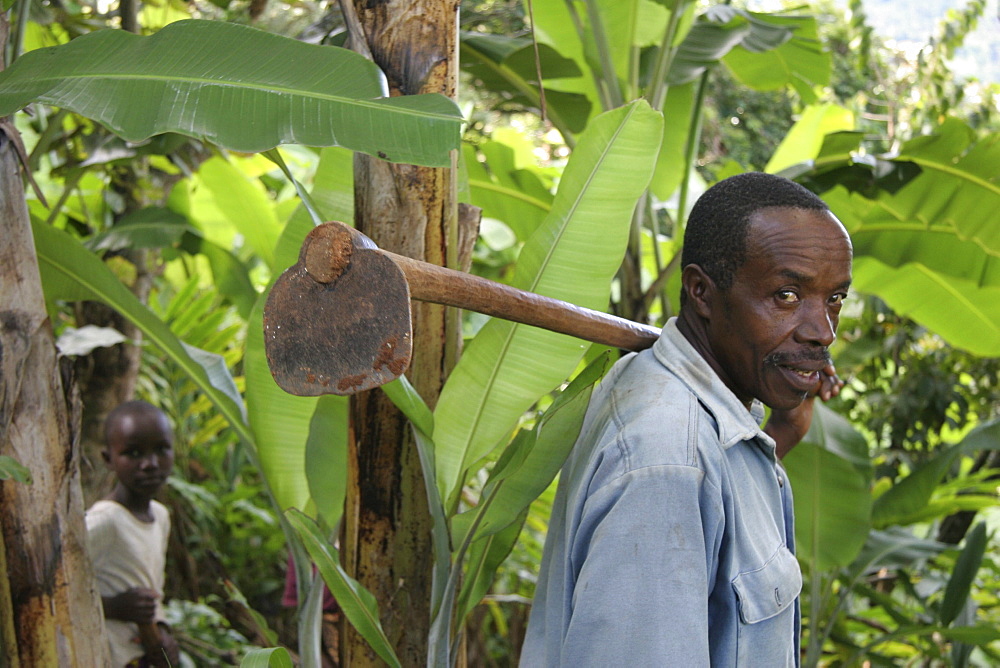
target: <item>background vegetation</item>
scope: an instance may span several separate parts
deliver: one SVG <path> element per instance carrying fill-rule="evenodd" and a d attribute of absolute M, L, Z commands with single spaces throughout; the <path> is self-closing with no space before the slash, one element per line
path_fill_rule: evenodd
<path fill-rule="evenodd" d="M 807 665 L 983 665 L 1000 661 L 996 547 L 1000 392 L 1000 125 L 997 86 L 972 89 L 949 69 L 949 59 L 978 21 L 997 23 L 980 0 L 943 19 L 916 58 L 893 49 L 869 25 L 861 3 L 816 2 L 794 11 L 758 15 L 739 2 L 534 2 L 472 0 L 462 3 L 460 199 L 484 210 L 471 261 L 475 273 L 657 325 L 677 309 L 677 262 L 686 212 L 706 184 L 744 170 L 783 172 L 821 193 L 852 232 L 857 250 L 857 293 L 846 310 L 835 362 L 849 384 L 842 397 L 818 413 L 813 433 L 786 461 L 796 491 Z M 96 429 L 109 407 L 134 394 L 165 408 L 177 428 L 179 457 L 166 495 L 175 519 L 168 570 L 169 610 L 190 666 L 239 662 L 251 647 L 288 647 L 307 665 L 318 665 L 320 579 L 309 575 L 312 560 L 343 606 L 343 614 L 391 665 L 396 658 L 376 619 L 390 602 L 371 600 L 340 570 L 333 542 L 343 506 L 347 402 L 283 397 L 267 376 L 262 354 L 261 296 L 280 271 L 294 262 L 299 243 L 317 219 L 353 220 L 352 150 L 375 153 L 373 141 L 257 137 L 250 107 L 228 107 L 197 86 L 188 91 L 198 123 L 134 129 L 152 93 L 97 81 L 97 92 L 81 96 L 71 84 L 77 64 L 126 46 L 122 29 L 150 36 L 185 18 L 211 19 L 212 25 L 178 24 L 163 32 L 155 63 L 125 58 L 118 67 L 156 71 L 172 86 L 184 77 L 169 67 L 187 49 L 206 49 L 213 69 L 245 77 L 271 59 L 284 65 L 277 80 L 320 99 L 308 78 L 318 53 L 264 38 L 277 33 L 315 44 L 343 44 L 346 34 L 339 6 L 327 2 L 64 3 L 17 3 L 7 61 L 16 64 L 0 82 L 0 108 L 12 116 L 27 149 L 28 201 L 50 314 L 64 355 L 72 359 L 84 409 L 84 480 L 88 503 L 103 493 Z M 612 355 L 567 339 L 466 314 L 466 351 L 431 411 L 405 384 L 387 389 L 415 426 L 437 530 L 429 663 L 444 665 L 465 654 L 470 665 L 511 665 L 517 660 L 557 471 L 592 386 Z M 424 99 L 423 141 L 394 145 L 389 158 L 432 165 L 457 144 L 457 114 L 445 103 Z M 365 65 L 337 53 L 327 65 L 353 71 L 349 99 L 379 96 L 378 77 Z M 57 85 L 43 92 L 26 51 L 75 42 L 80 51 L 44 66 Z M 296 609 L 280 604 L 290 560 L 300 582 Z M 408 114 L 380 108 L 375 115 L 403 136 Z M 1 459 L 3 476 L 24 480 L 15 464 Z M 269 33 L 229 32 L 229 24 L 252 25 Z M 223 57 L 243 45 L 247 60 Z"/>

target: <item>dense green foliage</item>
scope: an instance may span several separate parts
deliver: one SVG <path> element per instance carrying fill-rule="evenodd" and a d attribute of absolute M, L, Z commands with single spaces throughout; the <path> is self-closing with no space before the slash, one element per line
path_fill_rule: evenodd
<path fill-rule="evenodd" d="M 467 2 L 462 15 L 463 108 L 469 109 L 463 155 L 461 196 L 485 212 L 474 268 L 482 274 L 555 297 L 658 324 L 676 310 L 678 259 L 686 212 L 705 183 L 748 168 L 781 171 L 821 193 L 849 229 L 855 242 L 858 297 L 844 319 L 836 363 L 851 383 L 841 399 L 819 412 L 809 436 L 786 460 L 796 491 L 808 665 L 937 661 L 961 665 L 998 660 L 997 486 L 1000 398 L 1000 137 L 988 104 L 966 99 L 947 70 L 947 58 L 985 6 L 978 2 L 944 25 L 914 68 L 880 44 L 855 0 L 850 17 L 824 2 L 813 15 L 754 13 L 723 3 L 606 0 L 535 3 Z M 220 0 L 215 6 L 147 5 L 139 19 L 146 37 L 94 29 L 115 22 L 87 3 L 58 11 L 44 3 L 16 18 L 27 52 L 0 79 L 0 108 L 8 113 L 34 100 L 33 115 L 15 115 L 41 197 L 29 199 L 47 297 L 58 331 L 80 324 L 64 303 L 85 299 L 106 302 L 138 325 L 145 343 L 139 394 L 167 410 L 178 431 L 177 473 L 168 490 L 176 524 L 169 579 L 183 649 L 198 666 L 224 661 L 252 644 L 296 646 L 306 666 L 318 661 L 321 578 L 312 575 L 311 562 L 337 595 L 345 615 L 391 665 L 394 654 L 378 623 L 379 602 L 342 571 L 331 540 L 343 506 L 347 429 L 345 399 L 290 397 L 271 381 L 263 355 L 262 296 L 272 279 L 295 260 L 301 239 L 318 220 L 353 219 L 351 149 L 424 164 L 445 164 L 458 143 L 456 106 L 440 97 L 370 102 L 380 91 L 376 69 L 340 48 L 303 44 L 233 24 L 261 15 L 277 31 L 343 41 L 335 7 L 310 7 L 308 27 Z M 507 665 L 519 646 L 556 474 L 576 431 L 591 388 L 610 362 L 607 352 L 537 329 L 468 315 L 466 350 L 432 412 L 405 382 L 385 388 L 415 426 L 435 527 L 433 623 L 429 664 L 449 665 L 467 619 L 470 654 L 476 665 Z M 329 137 L 306 136 L 284 109 L 295 107 L 328 120 Z M 104 69 L 99 50 L 108 43 L 157 56 Z M 289 552 L 299 581 L 297 611 L 279 609 Z M 151 97 L 180 87 L 186 100 L 161 117 Z M 258 59 L 221 58 L 234 43 L 279 65 L 265 77 Z M 216 84 L 246 78 L 247 96 L 222 104 Z M 127 289 L 143 271 L 156 277 L 146 304 Z M 392 148 L 356 127 L 397 127 Z M 313 57 L 327 60 L 333 82 L 309 77 Z M 286 146 L 257 155 L 237 154 L 297 140 L 328 147 Z M 288 656 L 274 651 L 247 660 L 279 665 Z M 44 54 L 50 86 L 42 87 L 35 67 Z M 19 475 L 15 465 L 0 461 L 0 475 Z M 194 85 L 188 55 L 201 55 Z M 218 20 L 175 23 L 194 15 Z"/>

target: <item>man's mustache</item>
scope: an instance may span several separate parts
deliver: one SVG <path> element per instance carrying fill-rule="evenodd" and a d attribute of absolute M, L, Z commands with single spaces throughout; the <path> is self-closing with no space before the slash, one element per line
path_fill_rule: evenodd
<path fill-rule="evenodd" d="M 832 364 L 832 358 L 827 347 L 821 347 L 819 348 L 814 348 L 795 353 L 785 352 L 779 351 L 771 353 L 764 358 L 764 363 L 768 365 L 781 366 L 795 366 L 805 362 L 822 362 L 826 365 Z"/>

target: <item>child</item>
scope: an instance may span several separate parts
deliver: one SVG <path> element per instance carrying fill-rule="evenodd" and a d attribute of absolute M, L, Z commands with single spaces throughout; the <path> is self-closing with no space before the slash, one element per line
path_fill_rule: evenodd
<path fill-rule="evenodd" d="M 89 551 L 93 560 L 104 612 L 113 668 L 178 665 L 178 648 L 164 620 L 160 599 L 163 591 L 165 558 L 170 526 L 169 510 L 153 498 L 164 484 L 173 467 L 173 435 L 164 412 L 145 402 L 131 400 L 110 411 L 105 424 L 105 449 L 101 455 L 117 480 L 111 493 L 94 504 L 86 513 Z"/>

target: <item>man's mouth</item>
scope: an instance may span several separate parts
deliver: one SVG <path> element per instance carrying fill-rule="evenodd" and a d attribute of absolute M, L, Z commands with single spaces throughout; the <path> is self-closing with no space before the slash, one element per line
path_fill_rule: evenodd
<path fill-rule="evenodd" d="M 820 371 L 816 370 L 786 365 L 776 365 L 783 371 L 785 376 L 790 380 L 791 384 L 801 391 L 807 392 L 814 388 L 820 380 Z"/>
<path fill-rule="evenodd" d="M 809 392 L 819 383 L 821 370 L 832 362 L 827 349 L 818 349 L 802 355 L 794 355 L 778 352 L 768 356 L 765 360 L 766 363 L 779 369 L 790 384 L 800 392 Z"/>
<path fill-rule="evenodd" d="M 805 377 L 811 377 L 818 373 L 819 369 L 810 369 L 792 366 L 790 365 L 778 365 L 796 374 Z"/>

